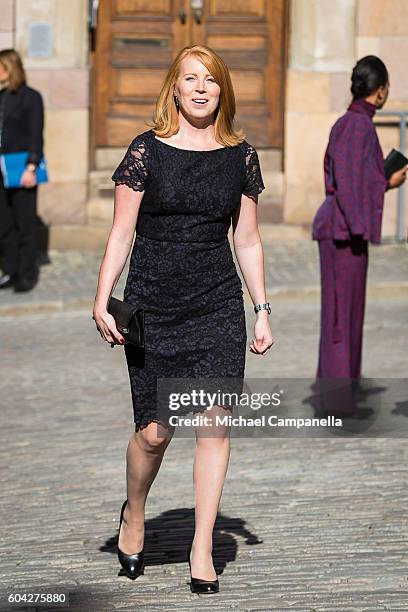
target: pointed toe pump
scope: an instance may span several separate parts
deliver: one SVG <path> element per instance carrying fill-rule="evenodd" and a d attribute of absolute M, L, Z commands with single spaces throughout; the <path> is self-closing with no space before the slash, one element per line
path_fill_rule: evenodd
<path fill-rule="evenodd" d="M 211 581 L 193 577 L 191 574 L 191 566 L 190 557 L 192 545 L 190 545 L 187 555 L 187 558 L 190 570 L 190 576 L 191 580 L 190 585 L 191 592 L 195 593 L 204 594 L 211 594 L 219 592 L 219 583 L 218 579 Z"/>
<path fill-rule="evenodd" d="M 144 574 L 144 547 L 139 553 L 131 554 L 127 554 L 120 550 L 119 545 L 118 546 L 118 558 L 123 570 L 127 577 L 133 580 L 137 578 L 139 575 Z M 123 520 L 124 510 L 127 503 L 127 498 L 122 506 L 120 515 L 119 532 L 120 533 L 121 524 Z"/>

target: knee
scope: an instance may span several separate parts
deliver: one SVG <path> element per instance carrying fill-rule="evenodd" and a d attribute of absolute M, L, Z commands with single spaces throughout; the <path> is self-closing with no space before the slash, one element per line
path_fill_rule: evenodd
<path fill-rule="evenodd" d="M 139 442 L 147 452 L 160 452 L 165 449 L 169 442 L 171 437 L 168 430 L 159 424 L 157 423 L 150 423 L 149 425 L 135 434 L 138 438 Z"/>

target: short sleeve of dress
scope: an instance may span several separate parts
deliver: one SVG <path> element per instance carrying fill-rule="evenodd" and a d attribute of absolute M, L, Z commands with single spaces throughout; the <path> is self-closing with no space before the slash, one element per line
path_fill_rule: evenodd
<path fill-rule="evenodd" d="M 148 176 L 148 149 L 145 136 L 141 133 L 130 144 L 124 157 L 112 175 L 112 179 L 116 185 L 124 184 L 136 191 L 144 191 Z"/>
<path fill-rule="evenodd" d="M 257 197 L 265 188 L 262 177 L 258 154 L 254 147 L 248 143 L 246 143 L 245 154 L 245 179 L 242 191 L 243 194 L 254 199 L 257 203 Z"/>

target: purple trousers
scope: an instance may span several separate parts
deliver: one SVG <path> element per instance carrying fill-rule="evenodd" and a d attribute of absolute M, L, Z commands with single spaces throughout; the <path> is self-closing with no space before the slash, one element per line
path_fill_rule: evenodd
<path fill-rule="evenodd" d="M 362 346 L 365 305 L 366 284 L 368 263 L 368 242 L 355 236 L 351 241 L 320 240 L 319 246 L 321 277 L 321 321 L 319 359 L 317 373 L 317 378 L 344 378 L 359 379 L 361 375 Z"/>

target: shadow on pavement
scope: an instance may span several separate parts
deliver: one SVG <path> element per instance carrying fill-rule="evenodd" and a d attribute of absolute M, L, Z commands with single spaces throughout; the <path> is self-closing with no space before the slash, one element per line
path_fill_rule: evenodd
<path fill-rule="evenodd" d="M 164 512 L 155 518 L 146 520 L 145 525 L 145 554 L 146 566 L 180 563 L 187 563 L 187 552 L 194 535 L 194 508 L 179 508 Z M 236 557 L 238 546 L 235 536 L 245 539 L 245 544 L 250 546 L 263 543 L 259 538 L 245 527 L 245 522 L 242 518 L 230 517 L 218 513 L 213 531 L 213 552 L 214 564 L 217 574 L 222 574 L 227 564 L 234 561 Z M 117 554 L 118 533 L 107 540 L 99 549 L 102 552 Z"/>

